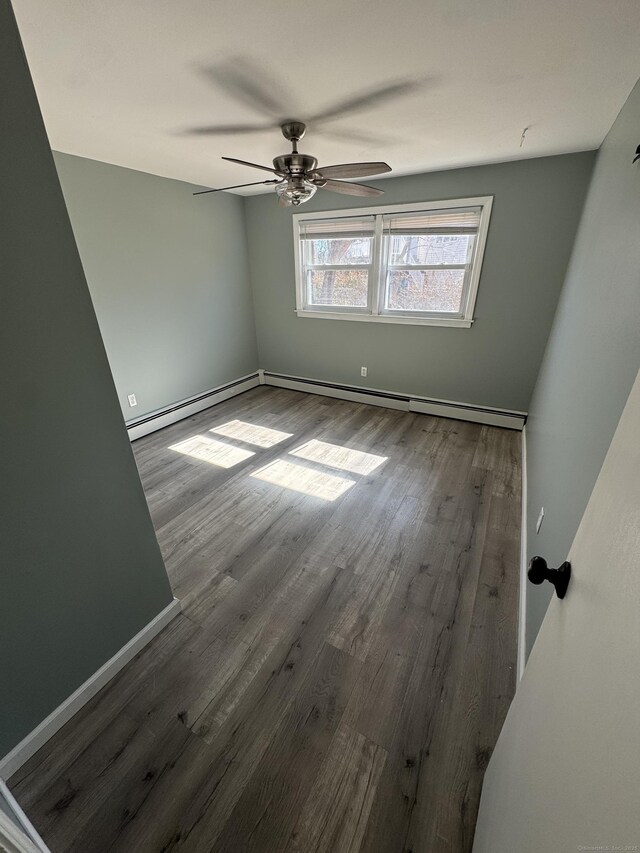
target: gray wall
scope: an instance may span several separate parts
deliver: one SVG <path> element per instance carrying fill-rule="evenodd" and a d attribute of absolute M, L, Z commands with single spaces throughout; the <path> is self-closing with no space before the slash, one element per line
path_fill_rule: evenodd
<path fill-rule="evenodd" d="M 640 139 L 640 81 L 629 97 L 600 150 L 565 283 L 532 400 L 527 428 L 528 494 L 528 552 L 542 554 L 554 567 L 565 559 L 640 364 L 640 164 L 630 164 Z M 548 588 L 527 586 L 527 653 L 531 649 L 550 600 Z M 539 536 L 534 531 L 540 507 L 545 506 L 545 517 Z"/>
<path fill-rule="evenodd" d="M 0 113 L 4 118 L 0 143 L 0 188 L 4 218 L 0 236 L 0 396 L 3 414 L 0 423 L 0 540 L 1 544 L 0 655 L 0 756 L 6 753 L 171 601 L 172 595 L 140 483 L 36 98 L 8 0 L 0 0 Z"/>
<path fill-rule="evenodd" d="M 55 153 L 56 165 L 125 418 L 130 420 L 255 371 L 258 367 L 243 210 L 243 198 L 227 193 L 193 197 L 196 186 L 70 155 Z M 130 409 L 126 397 L 135 392 L 139 406 Z"/>
<path fill-rule="evenodd" d="M 272 194 L 245 200 L 260 363 L 267 370 L 432 397 L 521 410 L 527 410 L 567 265 L 594 161 L 594 152 L 567 155 L 387 179 L 377 183 L 386 193 L 381 199 L 363 201 L 359 206 L 494 195 L 494 204 L 476 308 L 476 321 L 471 329 L 359 323 L 296 317 L 291 208 L 279 209 Z M 357 207 L 358 199 L 319 191 L 304 211 Z M 360 365 L 368 366 L 368 379 L 360 379 Z"/>

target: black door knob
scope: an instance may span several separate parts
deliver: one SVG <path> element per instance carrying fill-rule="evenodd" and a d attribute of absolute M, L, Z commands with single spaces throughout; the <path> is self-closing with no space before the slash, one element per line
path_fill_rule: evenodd
<path fill-rule="evenodd" d="M 549 569 L 546 560 L 540 556 L 534 556 L 529 563 L 528 577 L 531 582 L 536 585 L 542 584 L 546 580 L 552 583 L 555 589 L 557 597 L 561 599 L 565 597 L 571 576 L 571 564 L 566 561 L 557 569 Z"/>

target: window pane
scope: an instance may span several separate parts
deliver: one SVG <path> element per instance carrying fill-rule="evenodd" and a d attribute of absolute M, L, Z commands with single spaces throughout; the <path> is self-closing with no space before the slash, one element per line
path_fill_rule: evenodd
<path fill-rule="evenodd" d="M 400 265 L 413 264 L 420 265 L 451 264 L 466 264 L 469 257 L 475 235 L 470 234 L 426 234 L 422 235 L 391 235 L 390 265 Z"/>
<path fill-rule="evenodd" d="M 443 312 L 460 313 L 465 270 L 444 269 L 442 270 L 391 270 L 388 277 L 387 300 L 386 308 L 390 310 L 400 310 L 430 312 Z"/>
<path fill-rule="evenodd" d="M 372 238 L 363 237 L 359 238 L 333 239 L 329 238 L 317 239 L 306 241 L 309 248 L 309 257 L 308 262 L 313 265 L 365 264 L 369 264 L 371 260 Z"/>
<path fill-rule="evenodd" d="M 310 305 L 326 305 L 360 307 L 366 308 L 368 304 L 368 282 L 369 274 L 368 270 L 357 269 L 337 270 L 321 270 L 317 269 L 308 271 L 309 290 L 308 288 Z"/>

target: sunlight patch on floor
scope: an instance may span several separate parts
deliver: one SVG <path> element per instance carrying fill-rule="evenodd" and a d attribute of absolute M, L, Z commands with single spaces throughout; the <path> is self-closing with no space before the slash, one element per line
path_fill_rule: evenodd
<path fill-rule="evenodd" d="M 169 449 L 191 457 L 226 469 L 230 468 L 255 455 L 253 451 L 243 449 L 200 435 L 196 435 L 169 447 Z"/>
<path fill-rule="evenodd" d="M 363 475 L 369 474 L 387 461 L 388 457 L 380 456 L 313 439 L 290 452 L 292 455 L 331 467 Z"/>
<path fill-rule="evenodd" d="M 285 432 L 237 420 L 234 420 L 211 429 L 210 432 L 225 436 L 264 448 L 269 448 L 289 438 L 293 435 Z"/>
<path fill-rule="evenodd" d="M 326 473 L 280 459 L 251 474 L 255 478 L 325 500 L 332 501 L 338 498 L 355 484 L 353 480 Z"/>

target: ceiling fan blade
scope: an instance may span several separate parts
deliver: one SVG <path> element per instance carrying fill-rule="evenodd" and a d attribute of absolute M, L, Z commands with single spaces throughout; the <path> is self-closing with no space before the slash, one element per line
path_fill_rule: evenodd
<path fill-rule="evenodd" d="M 384 145 L 388 146 L 393 144 L 397 144 L 398 140 L 387 136 L 376 135 L 360 131 L 346 130 L 336 127 L 323 127 L 321 123 L 320 125 L 313 128 L 314 134 L 329 137 L 356 144 L 368 146 L 375 145 L 379 147 Z"/>
<path fill-rule="evenodd" d="M 256 182 L 246 183 L 248 184 L 235 185 L 227 187 L 206 190 L 193 193 L 194 196 L 198 195 L 218 192 L 240 188 L 259 185 L 270 185 L 280 183 L 280 180 L 268 180 Z"/>
<path fill-rule="evenodd" d="M 359 110 L 368 109 L 388 100 L 406 95 L 418 89 L 420 85 L 417 81 L 409 80 L 392 83 L 342 101 L 308 118 L 309 123 L 324 121 L 338 118 L 346 114 L 350 114 Z"/>
<path fill-rule="evenodd" d="M 190 128 L 182 132 L 185 134 L 203 136 L 212 135 L 230 135 L 252 133 L 262 132 L 274 129 L 280 125 L 275 124 L 256 124 L 254 125 L 215 125 Z"/>
<path fill-rule="evenodd" d="M 259 169 L 273 173 L 276 173 L 275 169 L 246 161 L 234 158 L 226 157 L 222 157 L 222 159 L 231 162 Z"/>
<path fill-rule="evenodd" d="M 320 167 L 315 170 L 325 178 L 330 179 L 338 178 L 336 179 L 371 176 L 386 173 L 391 171 L 391 167 L 385 162 L 365 162 L 335 165 L 324 167 Z"/>
<path fill-rule="evenodd" d="M 247 59 L 238 56 L 219 64 L 202 68 L 203 73 L 218 87 L 227 91 L 232 97 L 264 115 L 274 119 L 288 115 L 287 103 L 291 101 L 290 96 L 283 90 L 279 81 L 269 77 L 266 70 Z"/>
<path fill-rule="evenodd" d="M 383 194 L 384 191 L 373 187 L 361 184 L 332 180 L 328 180 L 317 185 L 322 189 L 349 195 L 360 196 L 377 196 Z"/>

